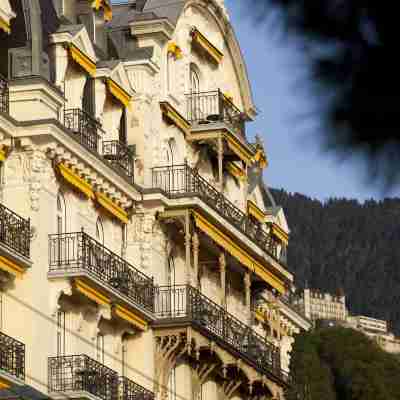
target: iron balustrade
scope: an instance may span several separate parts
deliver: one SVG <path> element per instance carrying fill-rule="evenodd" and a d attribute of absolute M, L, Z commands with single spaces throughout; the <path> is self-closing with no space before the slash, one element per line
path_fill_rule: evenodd
<path fill-rule="evenodd" d="M 0 112 L 9 113 L 9 87 L 7 79 L 5 78 L 0 74 Z"/>
<path fill-rule="evenodd" d="M 4 244 L 11 249 L 24 256 L 29 258 L 30 254 L 30 220 L 22 218 L 17 214 L 0 203 L 0 243 Z"/>
<path fill-rule="evenodd" d="M 253 241 L 257 245 L 278 261 L 282 263 L 278 258 L 278 240 L 264 230 L 261 223 L 249 217 L 232 203 L 226 197 L 203 178 L 196 170 L 186 164 L 182 165 L 153 168 L 152 175 L 152 186 L 162 190 L 171 198 L 178 197 L 197 196 Z"/>
<path fill-rule="evenodd" d="M 0 333 L 0 369 L 17 378 L 24 380 L 25 378 L 25 345 L 19 341 L 1 332 Z"/>
<path fill-rule="evenodd" d="M 193 93 L 191 93 L 186 95 L 187 101 L 187 120 L 193 125 L 202 125 L 215 122 L 223 122 L 229 124 L 239 135 L 244 136 L 245 125 L 243 113 L 236 107 L 232 101 L 219 90 L 214 91 Z"/>
<path fill-rule="evenodd" d="M 121 171 L 129 178 L 133 181 L 134 173 L 134 155 L 129 146 L 117 140 L 110 141 L 103 141 L 103 149 L 102 153 L 104 158 L 110 162 L 114 167 Z"/>
<path fill-rule="evenodd" d="M 71 355 L 69 356 L 48 357 L 48 384 L 50 393 L 59 392 L 79 392 L 84 391 L 89 393 L 104 400 L 118 400 L 118 392 L 119 380 L 118 373 L 98 362 L 85 355 Z"/>
<path fill-rule="evenodd" d="M 66 109 L 64 112 L 64 123 L 65 127 L 71 131 L 74 138 L 81 144 L 88 149 L 97 153 L 99 152 L 100 148 L 100 134 L 99 136 L 100 125 L 98 121 L 94 119 L 91 115 L 80 109 Z"/>
<path fill-rule="evenodd" d="M 50 271 L 60 272 L 65 271 L 70 271 L 75 272 L 79 270 L 98 279 L 106 285 L 143 307 L 148 311 L 153 312 L 154 308 L 154 297 L 155 291 L 153 278 L 151 278 L 139 271 L 125 260 L 108 249 L 103 245 L 82 231 L 80 232 L 49 235 L 49 255 Z"/>
<path fill-rule="evenodd" d="M 122 400 L 154 400 L 154 393 L 146 389 L 140 385 L 132 381 L 125 377 L 121 377 L 120 381 L 122 396 Z"/>
<path fill-rule="evenodd" d="M 279 348 L 268 342 L 254 331 L 251 327 L 247 326 L 220 306 L 204 295 L 197 289 L 188 285 L 168 286 L 158 288 L 156 300 L 156 315 L 159 320 L 188 320 L 194 328 L 204 332 L 212 337 L 212 340 L 218 340 L 222 346 L 228 347 L 232 351 L 238 354 L 263 373 L 271 373 L 278 378 L 285 379 L 281 370 L 280 352 Z"/>

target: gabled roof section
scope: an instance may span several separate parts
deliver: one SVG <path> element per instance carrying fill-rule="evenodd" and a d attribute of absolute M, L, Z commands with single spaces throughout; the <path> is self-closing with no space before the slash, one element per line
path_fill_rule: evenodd
<path fill-rule="evenodd" d="M 179 1 L 152 0 L 147 0 L 143 8 L 143 12 L 151 12 L 156 14 L 160 18 L 167 18 L 171 23 L 176 24 L 184 8 L 186 1 L 185 0 Z"/>

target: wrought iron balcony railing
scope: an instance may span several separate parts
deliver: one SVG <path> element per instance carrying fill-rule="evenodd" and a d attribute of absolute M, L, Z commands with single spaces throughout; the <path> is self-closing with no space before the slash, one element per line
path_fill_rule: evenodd
<path fill-rule="evenodd" d="M 186 95 L 187 101 L 187 118 L 190 123 L 201 125 L 218 122 L 224 122 L 230 125 L 237 134 L 244 136 L 244 132 L 245 126 L 243 114 L 234 104 L 230 99 L 219 90 L 215 91 L 192 93 Z"/>
<path fill-rule="evenodd" d="M 90 115 L 84 111 L 80 109 L 66 109 L 64 112 L 64 123 L 65 127 L 71 131 L 72 137 L 89 150 L 99 153 L 100 147 L 100 124 Z"/>
<path fill-rule="evenodd" d="M 24 380 L 25 378 L 25 345 L 17 340 L 1 332 L 0 333 L 0 369 L 17 378 Z"/>
<path fill-rule="evenodd" d="M 9 113 L 9 89 L 8 82 L 0 73 L 0 112 Z"/>
<path fill-rule="evenodd" d="M 156 315 L 159 320 L 168 320 L 169 323 L 175 320 L 182 320 L 190 322 L 193 327 L 211 337 L 211 339 L 217 341 L 227 349 L 239 354 L 244 359 L 256 368 L 263 373 L 270 373 L 281 379 L 285 379 L 281 369 L 280 352 L 279 348 L 268 342 L 254 331 L 252 328 L 246 325 L 204 295 L 198 290 L 188 285 L 172 286 L 160 287 L 156 299 Z"/>
<path fill-rule="evenodd" d="M 24 256 L 29 258 L 30 254 L 30 220 L 21 217 L 0 203 L 0 243 L 4 244 L 11 249 Z"/>
<path fill-rule="evenodd" d="M 85 355 L 73 355 L 69 356 L 48 357 L 48 384 L 50 393 L 59 392 L 79 392 L 84 391 L 104 400 L 118 400 L 118 392 L 119 380 L 118 373 Z"/>
<path fill-rule="evenodd" d="M 220 192 L 205 180 L 198 172 L 187 165 L 179 165 L 175 166 L 170 166 L 153 168 L 152 175 L 152 187 L 163 190 L 170 197 L 174 198 L 192 196 L 197 196 L 248 237 L 257 245 L 282 264 L 282 260 L 278 260 L 277 253 L 278 240 L 264 230 L 261 223 L 250 218 L 230 201 Z"/>
<path fill-rule="evenodd" d="M 148 277 L 130 264 L 125 260 L 114 253 L 82 231 L 82 232 L 49 235 L 49 254 L 50 272 L 76 272 L 81 271 L 89 276 L 93 276 L 107 286 L 115 290 L 141 306 L 151 313 L 154 309 L 154 295 L 155 291 L 153 278 Z"/>
<path fill-rule="evenodd" d="M 154 393 L 148 390 L 134 382 L 125 377 L 121 377 L 120 382 L 122 394 L 122 400 L 154 400 Z"/>
<path fill-rule="evenodd" d="M 117 140 L 111 141 L 103 141 L 103 157 L 107 160 L 116 168 L 121 171 L 129 178 L 133 181 L 134 175 L 134 156 L 129 146 Z"/>

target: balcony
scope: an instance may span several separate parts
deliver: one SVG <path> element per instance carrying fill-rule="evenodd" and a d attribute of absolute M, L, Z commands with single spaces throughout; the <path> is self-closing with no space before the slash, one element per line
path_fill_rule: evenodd
<path fill-rule="evenodd" d="M 204 127 L 211 124 L 222 123 L 227 125 L 240 137 L 244 138 L 245 130 L 245 118 L 243 114 L 234 104 L 230 99 L 219 90 L 207 92 L 191 93 L 186 95 L 187 101 L 187 120 L 191 123 L 192 127 Z"/>
<path fill-rule="evenodd" d="M 94 398 L 89 395 L 91 395 L 103 400 L 118 400 L 118 394 L 119 378 L 117 372 L 114 371 L 85 355 L 73 355 L 69 356 L 49 357 L 48 362 L 49 392 L 52 398 L 58 398 L 53 394 L 60 393 L 60 398 L 66 398 L 61 395 L 67 394 L 69 398 Z M 85 397 L 82 392 L 89 394 Z"/>
<path fill-rule="evenodd" d="M 122 400 L 154 400 L 154 393 L 146 389 L 134 382 L 125 377 L 121 377 L 120 382 L 122 393 Z"/>
<path fill-rule="evenodd" d="M 17 340 L 4 334 L 5 333 L 0 332 L 0 383 L 2 383 L 3 378 L 6 382 L 13 383 L 13 377 L 23 381 L 25 378 L 25 345 Z"/>
<path fill-rule="evenodd" d="M 203 178 L 198 172 L 187 165 L 180 165 L 176 166 L 170 166 L 153 168 L 152 175 L 152 188 L 161 189 L 171 198 L 180 198 L 196 196 L 213 209 L 222 217 L 250 239 L 259 247 L 270 255 L 278 262 L 283 263 L 278 259 L 277 252 L 278 242 L 276 238 L 265 232 L 261 223 L 250 218 Z"/>
<path fill-rule="evenodd" d="M 9 91 L 8 82 L 0 73 L 0 112 L 7 113 L 9 113 Z"/>
<path fill-rule="evenodd" d="M 131 184 L 134 179 L 134 166 L 133 168 L 134 155 L 129 146 L 117 140 L 107 141 L 102 141 L 102 131 L 100 123 L 89 114 L 80 109 L 68 109 L 64 111 L 64 126 L 69 130 L 72 137 L 83 146 L 90 151 L 94 153 L 115 170 L 118 174 L 124 176 Z"/>
<path fill-rule="evenodd" d="M 136 307 L 148 313 L 153 313 L 154 305 L 154 293 L 155 291 L 153 279 L 145 275 L 120 257 L 82 231 L 82 232 L 49 235 L 49 258 L 50 268 L 49 275 L 54 277 L 65 276 L 77 277 L 81 276 L 87 278 L 95 284 L 108 292 L 115 293 L 119 298 L 124 299 Z"/>
<path fill-rule="evenodd" d="M 133 165 L 134 159 L 134 155 L 130 147 L 116 140 L 111 141 L 103 141 L 103 149 L 102 153 L 104 158 L 115 168 L 120 171 L 128 177 L 133 181 L 134 175 L 134 169 Z"/>
<path fill-rule="evenodd" d="M 30 220 L 21 217 L 0 203 L 0 245 L 5 245 L 6 248 L 28 259 L 30 255 Z"/>
<path fill-rule="evenodd" d="M 156 299 L 156 314 L 159 324 L 165 323 L 169 326 L 175 324 L 188 324 L 220 345 L 233 354 L 237 354 L 249 364 L 264 374 L 271 374 L 275 377 L 288 382 L 288 377 L 281 371 L 280 350 L 257 334 L 252 328 L 244 324 L 224 309 L 205 296 L 198 290 L 190 286 L 181 286 L 174 286 L 160 287 Z"/>
<path fill-rule="evenodd" d="M 71 131 L 73 138 L 79 142 L 83 146 L 89 150 L 99 154 L 100 146 L 100 124 L 90 115 L 84 111 L 80 109 L 66 109 L 64 112 L 64 124 L 67 129 Z"/>

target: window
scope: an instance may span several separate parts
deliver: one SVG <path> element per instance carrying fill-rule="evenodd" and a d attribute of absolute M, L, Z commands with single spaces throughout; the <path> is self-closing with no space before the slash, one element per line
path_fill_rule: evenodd
<path fill-rule="evenodd" d="M 104 364 L 104 335 L 100 333 L 98 333 L 96 339 L 96 360 L 101 363 Z"/>
<path fill-rule="evenodd" d="M 65 355 L 66 337 L 66 315 L 65 311 L 59 310 L 58 309 L 57 316 L 57 356 L 60 356 Z"/>
<path fill-rule="evenodd" d="M 200 82 L 199 75 L 197 71 L 197 67 L 193 64 L 191 64 L 190 71 L 190 93 L 199 93 L 200 91 Z"/>
<path fill-rule="evenodd" d="M 104 232 L 102 220 L 100 216 L 97 218 L 96 225 L 96 238 L 100 243 L 104 245 Z"/>
<path fill-rule="evenodd" d="M 176 283 L 175 264 L 173 256 L 170 256 L 168 259 L 167 274 L 167 282 L 168 286 L 174 286 Z"/>
<path fill-rule="evenodd" d="M 86 81 L 84 88 L 82 102 L 82 109 L 88 114 L 94 117 L 95 115 L 95 88 L 94 79 L 90 78 L 87 78 Z"/>
<path fill-rule="evenodd" d="M 57 233 L 60 234 L 64 233 L 67 231 L 66 226 L 66 204 L 65 199 L 63 193 L 59 190 L 57 197 Z"/>
<path fill-rule="evenodd" d="M 127 119 L 126 112 L 126 108 L 124 107 L 120 122 L 119 129 L 119 142 L 122 144 L 127 145 L 127 124 L 126 117 Z"/>

